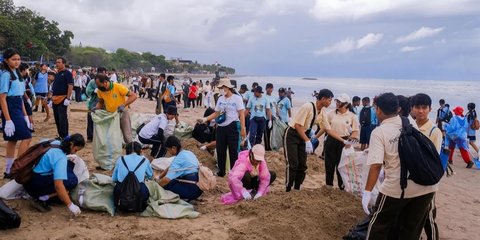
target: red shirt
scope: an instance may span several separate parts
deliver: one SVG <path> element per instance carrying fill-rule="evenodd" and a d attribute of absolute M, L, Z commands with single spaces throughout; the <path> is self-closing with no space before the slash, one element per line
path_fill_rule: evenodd
<path fill-rule="evenodd" d="M 188 97 L 191 99 L 196 99 L 197 97 L 196 93 L 198 88 L 196 87 L 198 86 L 192 86 L 194 85 L 190 86 L 189 93 Z"/>

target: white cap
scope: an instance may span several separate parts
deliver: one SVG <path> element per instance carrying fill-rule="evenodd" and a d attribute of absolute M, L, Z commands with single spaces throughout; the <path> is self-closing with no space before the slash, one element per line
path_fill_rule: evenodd
<path fill-rule="evenodd" d="M 347 93 L 343 93 L 339 95 L 337 95 L 339 96 L 334 99 L 340 101 L 338 102 L 346 103 L 350 103 L 351 99 L 350 99 L 349 95 L 345 94 Z"/>

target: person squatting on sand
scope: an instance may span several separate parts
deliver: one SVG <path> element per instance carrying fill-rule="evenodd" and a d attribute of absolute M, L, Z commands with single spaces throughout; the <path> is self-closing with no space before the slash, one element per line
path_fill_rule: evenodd
<path fill-rule="evenodd" d="M 41 158 L 39 162 L 33 170 L 32 178 L 27 183 L 23 185 L 28 194 L 33 198 L 32 206 L 38 210 L 44 212 L 49 211 L 48 200 L 58 197 L 68 208 L 72 214 L 79 215 L 81 212 L 80 208 L 72 202 L 68 194 L 69 191 L 76 187 L 78 183 L 78 179 L 73 170 L 75 164 L 67 159 L 67 155 L 76 153 L 84 148 L 85 144 L 85 140 L 81 134 L 75 134 L 66 137 L 61 141 L 53 141 L 51 144 L 59 147 L 53 147 L 46 152 Z"/>
<path fill-rule="evenodd" d="M 0 103 L 2 114 L 3 138 L 7 143 L 5 160 L 6 158 L 6 168 L 4 174 L 4 178 L 11 178 L 10 170 L 14 162 L 17 142 L 20 141 L 17 156 L 20 155 L 28 149 L 31 139 L 31 123 L 26 111 L 23 98 L 25 91 L 25 84 L 19 69 L 21 60 L 19 52 L 14 49 L 7 49 L 3 54 L 2 70 L 0 74 Z"/>
<path fill-rule="evenodd" d="M 242 200 L 246 200 L 257 199 L 266 195 L 269 190 L 269 186 L 276 180 L 276 173 L 268 170 L 267 164 L 265 158 L 265 149 L 263 145 L 258 144 L 253 146 L 251 150 L 246 150 L 239 153 L 239 156 L 234 166 L 229 173 L 228 180 L 228 184 L 231 192 L 221 196 L 221 202 L 225 204 L 232 204 Z"/>
<path fill-rule="evenodd" d="M 138 134 L 139 141 L 144 144 L 152 144 L 151 157 L 155 159 L 160 157 L 164 157 L 166 152 L 165 143 L 166 138 L 165 135 L 165 131 L 168 126 L 168 122 L 175 119 L 178 124 L 178 117 L 177 108 L 172 106 L 167 106 L 166 113 L 162 113 L 152 118 L 150 122 L 146 123 L 141 129 Z"/>
<path fill-rule="evenodd" d="M 174 157 L 174 158 L 170 166 L 164 171 L 161 174 L 156 181 L 165 189 L 173 192 L 179 195 L 181 199 L 190 200 L 194 200 L 200 197 L 203 192 L 196 184 L 199 180 L 199 162 L 195 154 L 187 150 L 183 150 L 179 139 L 174 136 L 170 136 L 166 141 L 165 145 L 169 154 Z"/>
<path fill-rule="evenodd" d="M 217 124 L 216 137 L 217 144 L 216 144 L 218 168 L 217 176 L 224 177 L 226 173 L 226 161 L 227 147 L 228 149 L 231 169 L 234 165 L 237 158 L 241 140 L 246 138 L 245 119 L 245 109 L 242 98 L 238 95 L 234 93 L 234 89 L 228 78 L 220 79 L 220 83 L 217 86 L 220 90 L 221 95 L 218 100 L 215 108 L 215 112 L 209 116 L 196 120 L 200 123 L 204 123 L 214 119 Z"/>

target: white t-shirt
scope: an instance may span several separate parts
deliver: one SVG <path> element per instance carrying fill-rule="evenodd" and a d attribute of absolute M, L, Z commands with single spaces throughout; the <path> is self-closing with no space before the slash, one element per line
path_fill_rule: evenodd
<path fill-rule="evenodd" d="M 110 81 L 114 82 L 118 82 L 117 78 L 117 74 L 115 73 L 113 73 L 110 77 Z"/>
<path fill-rule="evenodd" d="M 169 120 L 167 125 L 164 130 L 164 137 L 167 138 L 170 136 L 172 136 L 174 134 L 176 122 L 175 119 L 171 119 L 173 120 Z"/>
<path fill-rule="evenodd" d="M 168 122 L 167 116 L 163 113 L 156 116 L 148 123 L 142 128 L 139 134 L 139 136 L 146 139 L 150 139 L 151 138 L 158 133 L 158 129 L 161 128 L 165 130 L 167 126 Z"/>
<path fill-rule="evenodd" d="M 226 120 L 222 123 L 218 125 L 222 127 L 230 124 L 235 121 L 239 121 L 239 116 L 238 111 L 246 109 L 245 108 L 243 102 L 243 100 L 241 96 L 234 94 L 231 97 L 227 98 L 224 96 L 219 97 L 217 104 L 215 108 L 215 111 L 220 112 L 226 112 Z"/>

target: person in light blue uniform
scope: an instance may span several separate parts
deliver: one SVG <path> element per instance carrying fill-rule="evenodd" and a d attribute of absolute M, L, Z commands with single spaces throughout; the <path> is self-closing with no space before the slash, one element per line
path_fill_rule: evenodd
<path fill-rule="evenodd" d="M 141 211 L 145 210 L 149 196 L 150 196 L 149 191 L 145 184 L 145 179 L 153 179 L 153 170 L 150 163 L 142 154 L 142 148 L 140 143 L 136 142 L 131 142 L 126 145 L 126 155 L 121 157 L 117 159 L 115 167 L 113 171 L 112 180 L 117 183 L 114 189 L 114 201 L 115 205 L 117 205 L 121 192 L 120 192 L 122 184 L 121 184 L 130 171 L 134 171 L 137 178 L 140 183 L 140 190 L 143 202 Z"/>
<path fill-rule="evenodd" d="M 42 212 L 49 211 L 48 200 L 57 197 L 66 205 L 72 214 L 77 215 L 81 213 L 80 208 L 73 203 L 67 193 L 78 185 L 78 179 L 73 170 L 75 164 L 67 159 L 67 154 L 75 154 L 85 147 L 85 140 L 81 134 L 72 134 L 74 135 L 65 137 L 63 141 L 55 141 L 51 142 L 52 146 L 41 158 L 39 162 L 33 170 L 33 174 L 30 180 L 23 185 L 28 194 L 33 198 L 32 206 Z"/>
<path fill-rule="evenodd" d="M 196 184 L 199 179 L 198 173 L 199 167 L 199 162 L 195 154 L 190 151 L 183 150 L 179 139 L 173 135 L 167 138 L 165 145 L 170 155 L 175 156 L 169 168 L 162 173 L 157 181 L 164 189 L 171 191 L 179 195 L 181 199 L 190 200 L 194 200 L 200 197 L 203 192 Z"/>
<path fill-rule="evenodd" d="M 43 108 L 42 112 L 47 110 L 47 115 L 49 115 L 48 110 L 47 102 L 46 100 L 48 93 L 48 68 L 47 64 L 43 63 L 40 65 L 41 71 L 37 73 L 33 77 L 32 81 L 34 86 L 34 90 L 36 94 L 36 99 L 35 106 L 33 110 L 33 112 L 37 112 L 38 110 L 38 106 L 41 102 L 41 104 Z"/>
<path fill-rule="evenodd" d="M 6 152 L 6 168 L 4 174 L 4 178 L 11 178 L 10 171 L 11 167 L 14 163 L 16 146 L 18 141 L 20 141 L 17 157 L 28 149 L 31 139 L 30 122 L 23 101 L 23 96 L 25 92 L 25 84 L 21 75 L 19 68 L 21 61 L 20 55 L 18 51 L 14 49 L 6 49 L 3 54 L 2 72 L 0 80 L 0 106 L 2 111 L 1 118 L 2 118 L 3 134 L 4 140 L 7 141 Z"/>
<path fill-rule="evenodd" d="M 277 97 L 273 95 L 272 95 L 274 87 L 272 83 L 267 83 L 266 86 L 266 93 L 264 96 L 267 100 L 270 107 L 270 108 L 272 119 L 267 121 L 267 127 L 264 132 L 264 137 L 265 143 L 264 141 L 265 150 L 267 151 L 271 151 L 272 149 L 270 145 L 270 135 L 273 127 L 273 123 L 270 123 L 270 121 L 274 120 L 276 116 L 276 111 Z"/>
<path fill-rule="evenodd" d="M 279 118 L 288 125 L 289 120 L 291 116 L 291 110 L 292 106 L 290 101 L 286 96 L 286 89 L 284 88 L 280 88 L 279 91 L 279 97 L 276 104 L 277 109 L 276 113 Z"/>
<path fill-rule="evenodd" d="M 270 104 L 266 98 L 262 96 L 263 90 L 261 86 L 257 86 L 254 90 L 254 97 L 251 97 L 248 102 L 246 108 L 247 113 L 250 113 L 250 123 L 249 140 L 252 145 L 261 144 L 262 140 L 263 132 L 265 131 L 266 125 L 267 118 L 269 121 L 268 127 L 271 127 L 271 121 L 272 117 L 270 108 Z"/>

